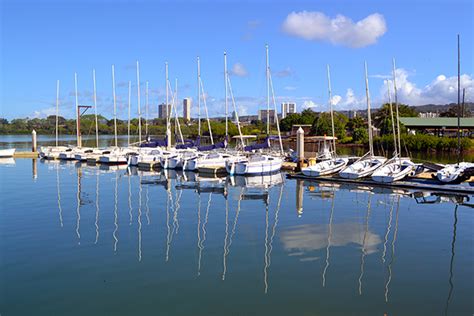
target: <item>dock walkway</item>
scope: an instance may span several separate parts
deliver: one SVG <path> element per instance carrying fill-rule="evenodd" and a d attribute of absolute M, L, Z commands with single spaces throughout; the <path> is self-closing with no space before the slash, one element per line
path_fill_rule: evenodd
<path fill-rule="evenodd" d="M 474 194 L 474 182 L 465 182 L 461 184 L 442 184 L 434 179 L 422 178 L 410 178 L 403 181 L 399 181 L 392 183 L 382 183 L 367 179 L 347 179 L 335 176 L 311 177 L 306 176 L 300 173 L 296 173 L 294 174 L 287 174 L 287 178 L 292 179 L 298 179 L 310 181 L 321 182 L 346 183 L 357 185 L 362 185 L 374 187 L 383 187 L 390 188 L 411 189 L 429 191 L 446 192 L 453 193 Z"/>

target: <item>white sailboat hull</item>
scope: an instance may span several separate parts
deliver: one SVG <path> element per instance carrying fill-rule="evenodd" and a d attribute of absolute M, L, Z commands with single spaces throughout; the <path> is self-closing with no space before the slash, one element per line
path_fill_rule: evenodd
<path fill-rule="evenodd" d="M 316 177 L 333 174 L 338 172 L 346 166 L 348 162 L 348 158 L 335 158 L 316 163 L 315 165 L 304 168 L 301 170 L 304 175 L 310 177 Z"/>
<path fill-rule="evenodd" d="M 278 157 L 269 156 L 265 155 L 255 156 L 248 158 L 244 158 L 233 160 L 230 159 L 226 161 L 226 169 L 229 174 L 234 175 L 253 175 L 266 174 L 280 171 L 282 164 L 282 159 Z"/>
<path fill-rule="evenodd" d="M 398 158 L 384 165 L 375 171 L 372 175 L 372 180 L 382 183 L 391 183 L 400 180 L 413 173 L 415 168 L 415 164 L 411 160 L 407 158 L 402 158 L 400 159 Z"/>
<path fill-rule="evenodd" d="M 14 154 L 16 149 L 14 148 L 10 148 L 12 149 L 0 149 L 0 157 L 2 158 L 13 157 Z"/>
<path fill-rule="evenodd" d="M 462 181 L 463 176 L 464 172 L 467 168 L 474 168 L 474 163 L 460 162 L 462 163 L 455 164 L 451 164 L 447 165 L 436 173 L 436 177 L 440 182 L 447 183 L 453 183 Z"/>
<path fill-rule="evenodd" d="M 343 178 L 350 179 L 356 179 L 365 177 L 369 176 L 383 164 L 388 159 L 384 157 L 369 157 L 369 158 L 358 161 L 351 165 L 343 169 L 339 172 L 339 176 Z"/>

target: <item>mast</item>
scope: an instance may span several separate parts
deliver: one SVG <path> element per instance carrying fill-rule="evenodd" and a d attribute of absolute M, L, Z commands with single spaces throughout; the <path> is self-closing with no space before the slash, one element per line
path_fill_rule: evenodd
<path fill-rule="evenodd" d="M 175 121 L 176 119 L 175 126 L 175 137 L 177 136 L 178 132 L 178 123 L 179 125 L 178 119 L 179 121 L 177 109 L 178 101 L 178 80 L 179 79 L 175 78 L 175 90 L 174 95 L 175 93 L 173 105 L 175 110 Z"/>
<path fill-rule="evenodd" d="M 114 116 L 114 129 L 115 143 L 115 147 L 118 147 L 117 134 L 117 123 L 116 104 L 116 100 L 115 81 L 115 74 L 114 65 L 112 65 L 112 74 L 113 92 L 113 98 Z"/>
<path fill-rule="evenodd" d="M 76 114 L 76 133 L 77 143 L 77 147 L 81 147 L 80 134 L 79 116 L 78 97 L 77 78 L 77 73 L 74 74 L 75 82 L 75 96 Z"/>
<path fill-rule="evenodd" d="M 145 133 L 148 137 L 148 127 L 149 123 L 148 122 L 148 118 L 149 100 L 148 96 L 149 97 L 148 91 L 149 87 L 149 83 L 150 82 L 146 81 L 146 100 L 145 117 Z"/>
<path fill-rule="evenodd" d="M 129 148 L 130 144 L 130 139 L 131 121 L 131 81 L 129 81 L 128 84 L 128 115 L 127 134 L 127 145 Z"/>
<path fill-rule="evenodd" d="M 203 85 L 202 80 L 200 80 L 200 87 L 201 89 L 203 102 L 205 111 L 208 128 L 211 144 L 214 145 L 212 130 L 209 117 L 207 105 L 204 88 Z"/>
<path fill-rule="evenodd" d="M 166 135 L 167 149 L 169 150 L 171 147 L 171 135 L 170 124 L 170 120 L 169 105 L 168 107 L 169 101 L 169 93 L 168 86 L 169 82 L 168 75 L 168 62 L 166 62 L 165 65 L 165 73 L 166 85 L 165 83 L 166 89 L 166 102 L 165 106 L 166 114 Z"/>
<path fill-rule="evenodd" d="M 457 90 L 458 100 L 458 116 L 457 120 L 458 130 L 457 136 L 458 140 L 458 163 L 460 162 L 461 150 L 461 143 L 460 136 L 461 138 L 460 121 L 460 113 L 461 109 L 460 100 L 460 84 L 461 86 L 460 79 L 460 36 L 458 33 L 457 37 L 457 41 L 458 59 L 458 77 L 457 84 L 458 92 Z"/>
<path fill-rule="evenodd" d="M 138 142 L 140 143 L 142 139 L 141 122 L 141 113 L 140 94 L 140 84 L 139 67 L 139 63 L 137 59 L 136 64 L 137 82 L 137 89 L 138 115 L 138 124 L 139 140 Z"/>
<path fill-rule="evenodd" d="M 330 70 L 329 63 L 327 66 L 327 70 L 328 88 L 329 101 L 330 109 L 331 121 L 333 141 L 333 145 L 334 155 L 336 155 L 336 143 L 335 136 L 334 117 L 333 113 L 332 94 L 331 87 Z"/>
<path fill-rule="evenodd" d="M 397 135 L 396 137 L 395 128 L 395 123 L 394 119 L 392 103 L 391 96 L 390 84 L 388 80 L 386 80 L 389 103 L 390 112 L 392 124 L 392 131 L 394 139 L 394 147 L 395 151 L 394 155 L 398 157 Z"/>
<path fill-rule="evenodd" d="M 225 134 L 226 140 L 228 137 L 228 91 L 227 72 L 227 55 L 225 50 L 224 52 L 224 71 L 225 91 Z"/>
<path fill-rule="evenodd" d="M 198 55 L 197 60 L 197 75 L 198 101 L 198 135 L 200 138 L 201 134 L 201 119 L 200 114 L 201 98 L 200 79 L 200 59 Z"/>
<path fill-rule="evenodd" d="M 370 94 L 369 90 L 368 77 L 367 62 L 365 62 L 365 76 L 366 94 L 367 106 L 368 122 L 368 126 L 369 146 L 369 152 L 371 157 L 374 156 L 373 147 L 373 142 L 372 127 L 371 120 L 370 99 Z"/>
<path fill-rule="evenodd" d="M 96 82 L 95 69 L 93 69 L 93 90 L 94 88 L 93 95 L 94 100 L 95 116 L 95 120 L 96 138 L 96 148 L 99 148 L 98 128 L 98 122 L 97 105 Z"/>
<path fill-rule="evenodd" d="M 55 133 L 56 139 L 56 148 L 58 145 L 58 124 L 59 106 L 59 92 L 60 82 L 61 81 L 57 80 L 57 89 L 56 106 L 56 128 Z"/>
<path fill-rule="evenodd" d="M 397 92 L 396 77 L 396 73 L 395 58 L 393 58 L 393 75 L 394 87 L 395 103 L 396 111 L 397 123 L 397 127 L 398 147 L 398 152 L 401 157 L 402 152 L 401 149 L 401 136 L 399 120 L 399 116 L 398 97 Z"/>
<path fill-rule="evenodd" d="M 269 72 L 269 60 L 268 45 L 267 43 L 265 47 L 266 49 L 266 71 L 267 91 L 267 137 L 270 133 L 270 116 L 269 112 L 270 108 L 270 91 Z"/>

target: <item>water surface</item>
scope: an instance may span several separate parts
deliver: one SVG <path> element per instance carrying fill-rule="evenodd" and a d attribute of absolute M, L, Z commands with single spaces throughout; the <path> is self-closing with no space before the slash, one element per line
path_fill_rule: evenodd
<path fill-rule="evenodd" d="M 472 196 L 455 196 L 286 180 L 283 174 L 252 178 L 206 179 L 192 173 L 163 172 L 155 173 L 120 167 L 108 168 L 83 164 L 18 159 L 0 161 L 0 265 L 0 315 L 257 315 L 471 315 L 473 311 L 473 227 L 474 221 Z"/>

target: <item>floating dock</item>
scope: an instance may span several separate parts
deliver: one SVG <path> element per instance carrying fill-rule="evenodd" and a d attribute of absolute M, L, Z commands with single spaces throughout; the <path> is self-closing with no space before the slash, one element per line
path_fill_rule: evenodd
<path fill-rule="evenodd" d="M 323 182 L 342 183 L 373 187 L 379 187 L 418 190 L 444 192 L 453 193 L 474 194 L 474 181 L 469 181 L 458 184 L 443 184 L 436 180 L 431 178 L 426 172 L 416 177 L 408 178 L 402 181 L 398 181 L 391 183 L 380 183 L 367 178 L 361 179 L 347 179 L 336 176 L 310 177 L 306 176 L 301 173 L 295 173 L 293 174 L 287 174 L 287 178 L 318 182 Z"/>

